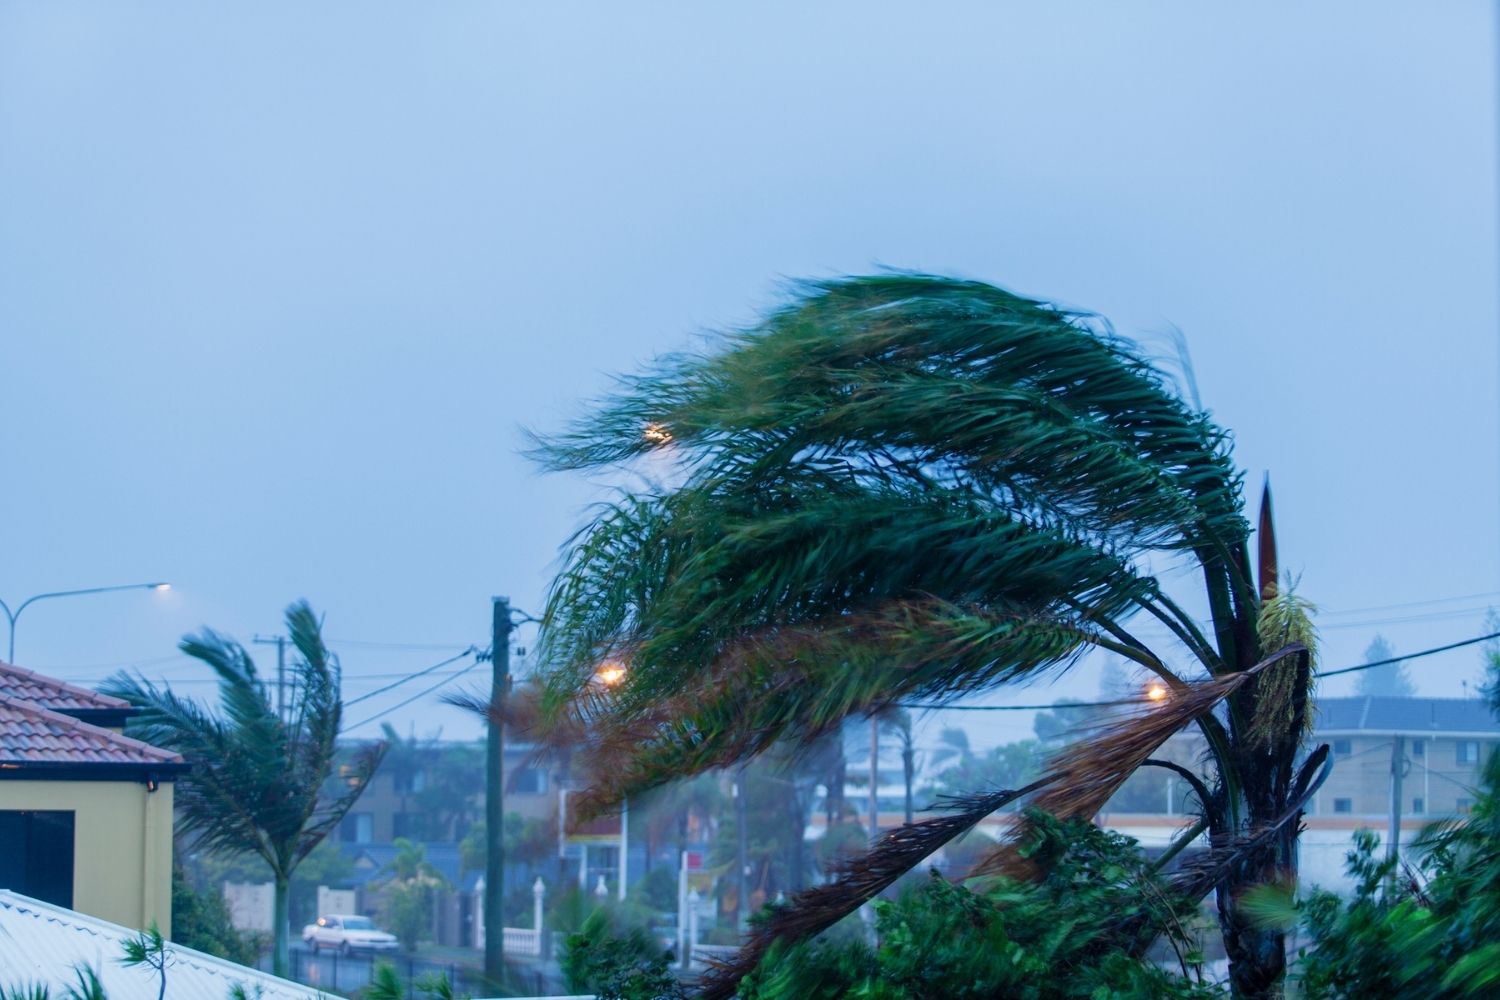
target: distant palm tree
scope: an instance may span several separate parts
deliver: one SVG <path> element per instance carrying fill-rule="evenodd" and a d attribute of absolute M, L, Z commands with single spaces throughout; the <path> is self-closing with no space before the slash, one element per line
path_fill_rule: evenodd
<path fill-rule="evenodd" d="M 967 731 L 958 727 L 944 727 L 938 739 L 939 746 L 931 751 L 929 763 L 934 767 L 951 766 L 955 765 L 960 766 L 972 760 L 974 756 Z"/>
<path fill-rule="evenodd" d="M 339 666 L 321 638 L 320 622 L 306 602 L 296 602 L 286 610 L 286 624 L 295 654 L 289 666 L 299 698 L 281 718 L 249 655 L 239 643 L 209 629 L 183 638 L 180 650 L 212 667 L 219 680 L 219 711 L 215 713 L 141 677 L 119 674 L 104 686 L 108 693 L 128 700 L 142 710 L 130 723 L 131 734 L 181 753 L 193 768 L 177 788 L 178 831 L 197 838 L 205 848 L 229 854 L 253 853 L 267 862 L 274 884 L 274 973 L 285 977 L 288 967 L 288 892 L 294 870 L 341 820 L 362 792 L 384 753 L 384 744 L 367 745 L 340 768 L 341 791 L 329 797 L 324 786 L 333 770 L 342 714 Z"/>
<path fill-rule="evenodd" d="M 844 724 L 914 700 L 942 702 L 1069 665 L 1087 648 L 1108 650 L 1162 679 L 1151 708 L 1115 722 L 1055 758 L 1035 803 L 1060 817 L 1092 816 L 1175 730 L 1197 724 L 1208 746 L 1207 774 L 1186 774 L 1204 802 L 1204 820 L 1169 855 L 1207 829 L 1217 850 L 1184 891 L 1217 893 L 1233 988 L 1243 997 L 1274 995 L 1285 971 L 1284 936 L 1241 910 L 1244 890 L 1294 872 L 1297 818 L 1325 764 L 1326 750 L 1298 761 L 1309 722 L 1310 628 L 1303 603 L 1278 589 L 1267 492 L 1256 568 L 1230 437 L 1102 321 L 975 282 L 907 274 L 808 283 L 788 306 L 700 353 L 666 357 L 560 436 L 540 443 L 539 458 L 554 469 L 591 470 L 632 462 L 650 453 L 675 468 L 671 486 L 651 486 L 607 504 L 577 536 L 550 596 L 543 629 L 544 703 L 553 719 L 586 719 L 594 785 L 575 805 L 601 809 L 645 787 L 737 762 L 788 739 L 806 745 Z M 739 960 L 712 977 L 706 996 L 724 996 L 772 941 L 816 933 L 1014 795 L 975 795 L 967 811 L 896 831 L 842 880 L 810 890 L 759 928 Z M 1201 624 L 1167 594 L 1155 571 L 1190 566 L 1203 587 L 1210 620 Z M 977 870 L 988 874 L 1025 868 L 1012 843 L 1003 843 Z M 606 691 L 592 681 L 598 662 L 628 660 L 624 682 Z M 1171 645 L 1151 645 L 1129 620 L 1140 613 L 1173 636 Z"/>
<path fill-rule="evenodd" d="M 914 785 L 916 765 L 916 747 L 911 715 L 906 709 L 894 708 L 880 715 L 880 725 L 883 730 L 896 737 L 900 751 L 902 766 L 904 790 L 904 823 L 912 824 L 914 816 Z"/>

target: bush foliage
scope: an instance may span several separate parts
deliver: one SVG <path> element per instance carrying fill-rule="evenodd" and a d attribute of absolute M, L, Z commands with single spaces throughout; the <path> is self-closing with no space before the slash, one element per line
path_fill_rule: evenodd
<path fill-rule="evenodd" d="M 1049 876 L 1035 884 L 997 877 L 975 890 L 946 880 L 937 873 L 895 901 L 876 902 L 876 946 L 845 934 L 840 942 L 820 939 L 790 947 L 775 947 L 740 987 L 741 1000 L 819 1000 L 848 997 L 870 1000 L 911 1000 L 1007 997 L 1046 1000 L 1085 998 L 1206 998 L 1222 994 L 1201 981 L 1196 945 L 1181 932 L 1181 915 L 1191 907 L 1173 899 L 1165 885 L 1150 872 L 1132 840 L 1080 822 L 1061 822 L 1033 813 L 1037 834 L 1027 851 L 1053 861 Z M 1133 950 L 1143 927 L 1161 927 L 1180 957 L 1179 969 L 1170 973 L 1136 957 Z"/>
<path fill-rule="evenodd" d="M 685 996 L 668 967 L 672 958 L 671 952 L 663 948 L 643 926 L 629 924 L 609 907 L 599 907 L 585 919 L 580 930 L 567 938 L 561 968 L 569 989 L 574 992 L 595 994 L 600 1000 L 672 1000 Z"/>

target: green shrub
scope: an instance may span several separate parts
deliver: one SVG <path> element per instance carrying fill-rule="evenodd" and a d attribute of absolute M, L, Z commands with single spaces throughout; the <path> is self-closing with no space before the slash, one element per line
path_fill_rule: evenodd
<path fill-rule="evenodd" d="M 1294 971 L 1308 1000 L 1341 1000 L 1376 996 L 1393 1000 L 1451 1000 L 1500 997 L 1500 753 L 1492 753 L 1486 762 L 1472 813 L 1463 820 L 1429 827 L 1411 851 L 1418 868 L 1399 868 L 1376 856 L 1380 838 L 1368 831 L 1359 831 L 1347 864 L 1357 889 L 1347 902 L 1327 892 L 1315 892 L 1296 905 L 1286 896 L 1261 900 L 1265 919 L 1305 925 L 1313 944 L 1302 951 Z M 1486 690 L 1492 709 L 1500 712 L 1500 646 L 1487 648 L 1491 684 Z"/>
<path fill-rule="evenodd" d="M 220 894 L 195 890 L 180 867 L 174 867 L 172 878 L 172 939 L 174 943 L 246 966 L 254 966 L 260 950 L 257 942 L 252 936 L 243 934 L 233 927 L 228 908 Z"/>
<path fill-rule="evenodd" d="M 600 907 L 585 919 L 579 932 L 567 938 L 561 968 L 570 991 L 595 994 L 601 1000 L 668 1000 L 685 996 L 668 968 L 673 956 L 660 945 L 644 927 L 626 925 L 609 907 Z"/>
<path fill-rule="evenodd" d="M 1194 943 L 1171 931 L 1181 970 L 1171 973 L 1133 955 L 1152 933 L 1142 928 L 1179 927 L 1178 915 L 1190 910 L 1150 873 L 1133 841 L 1082 822 L 1061 823 L 1033 813 L 1039 836 L 1027 849 L 1032 856 L 1046 856 L 1051 863 L 1048 877 L 1037 883 L 995 878 L 978 891 L 947 881 L 937 872 L 895 901 L 875 902 L 877 945 L 873 947 L 845 931 L 842 940 L 821 939 L 789 947 L 775 946 L 740 987 L 740 1000 L 818 1000 L 851 997 L 873 1000 L 1016 998 L 1023 1000 L 1093 1000 L 1221 997 L 1220 990 L 1202 983 Z"/>

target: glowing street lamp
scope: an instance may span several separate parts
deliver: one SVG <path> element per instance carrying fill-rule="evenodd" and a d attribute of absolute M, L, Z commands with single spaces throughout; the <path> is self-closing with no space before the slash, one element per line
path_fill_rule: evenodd
<path fill-rule="evenodd" d="M 1160 682 L 1152 682 L 1145 688 L 1145 696 L 1150 701 L 1159 703 L 1165 700 L 1168 696 L 1169 692 L 1165 685 Z"/>
<path fill-rule="evenodd" d="M 642 432 L 643 439 L 652 445 L 664 445 L 669 443 L 673 440 L 673 436 L 665 424 L 653 421 L 646 424 Z"/>
<path fill-rule="evenodd" d="M 16 622 L 22 612 L 31 604 L 39 600 L 129 590 L 146 589 L 160 591 L 169 590 L 171 585 L 166 582 L 147 583 L 99 587 L 37 594 L 24 601 L 12 612 L 9 606 L 0 600 L 0 610 L 3 610 L 9 622 L 9 644 L 7 662 L 14 663 L 14 650 Z"/>

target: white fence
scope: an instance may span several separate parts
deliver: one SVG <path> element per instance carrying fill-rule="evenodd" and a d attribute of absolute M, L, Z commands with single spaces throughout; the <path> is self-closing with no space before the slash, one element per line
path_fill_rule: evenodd
<path fill-rule="evenodd" d="M 541 957 L 542 948 L 541 944 L 542 936 L 540 929 L 532 928 L 520 928 L 504 927 L 503 950 L 506 955 L 537 958 Z"/>

